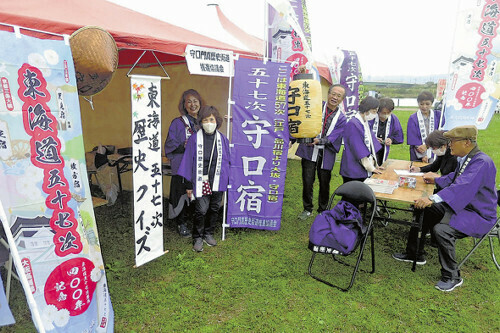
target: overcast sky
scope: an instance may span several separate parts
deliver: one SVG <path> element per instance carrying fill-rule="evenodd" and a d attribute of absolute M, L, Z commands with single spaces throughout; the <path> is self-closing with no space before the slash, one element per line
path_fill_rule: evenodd
<path fill-rule="evenodd" d="M 357 52 L 364 76 L 427 75 L 444 74 L 448 72 L 456 18 L 459 0 L 307 0 L 313 41 L 313 53 L 319 58 L 330 56 L 336 48 L 352 50 Z M 248 32 L 262 38 L 264 34 L 264 0 L 111 0 L 118 4 L 179 26 L 208 35 L 213 38 L 238 43 L 216 27 L 216 14 L 206 4 L 217 3 L 228 18 Z"/>

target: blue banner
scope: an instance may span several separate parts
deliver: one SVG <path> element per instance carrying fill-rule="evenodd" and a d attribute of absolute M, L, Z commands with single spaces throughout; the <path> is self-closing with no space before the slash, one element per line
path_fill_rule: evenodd
<path fill-rule="evenodd" d="M 233 92 L 233 118 L 232 129 L 231 162 L 228 195 L 228 222 L 231 227 L 246 227 L 250 228 L 276 230 L 280 229 L 282 207 L 287 161 L 287 151 L 289 142 L 287 93 L 290 73 L 290 65 L 286 63 L 280 63 L 268 62 L 264 65 L 262 61 L 242 58 L 236 62 Z"/>

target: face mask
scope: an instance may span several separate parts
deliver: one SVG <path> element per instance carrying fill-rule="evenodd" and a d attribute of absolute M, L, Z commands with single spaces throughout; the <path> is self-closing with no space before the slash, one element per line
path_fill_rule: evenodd
<path fill-rule="evenodd" d="M 384 121 L 388 119 L 388 116 L 387 115 L 383 115 L 379 114 L 379 119 L 382 121 Z"/>
<path fill-rule="evenodd" d="M 370 113 L 366 115 L 365 113 L 365 120 L 368 121 L 375 119 L 376 115 L 375 113 Z"/>
<path fill-rule="evenodd" d="M 446 149 L 435 149 L 437 150 L 432 150 L 432 153 L 436 155 L 437 156 L 441 156 L 445 155 L 446 151 Z"/>
<path fill-rule="evenodd" d="M 207 134 L 211 134 L 214 133 L 215 129 L 216 129 L 217 125 L 216 123 L 203 123 L 202 126 L 204 130 Z"/>

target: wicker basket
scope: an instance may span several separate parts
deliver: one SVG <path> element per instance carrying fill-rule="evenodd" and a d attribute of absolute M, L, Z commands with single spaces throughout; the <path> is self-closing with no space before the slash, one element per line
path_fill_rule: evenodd
<path fill-rule="evenodd" d="M 73 57 L 76 74 L 77 85 L 79 95 L 86 96 L 95 95 L 104 89 L 111 80 L 113 75 L 117 68 L 118 62 L 118 50 L 115 42 L 113 38 L 108 32 L 101 28 L 94 26 L 86 26 L 74 32 L 70 38 L 70 45 Z"/>

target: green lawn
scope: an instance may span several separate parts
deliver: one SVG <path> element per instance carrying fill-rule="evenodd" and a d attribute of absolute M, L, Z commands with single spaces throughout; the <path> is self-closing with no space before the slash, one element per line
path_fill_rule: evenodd
<path fill-rule="evenodd" d="M 174 332 L 181 331 L 204 332 L 365 332 L 499 332 L 500 274 L 492 262 L 487 244 L 483 244 L 462 268 L 463 286 L 448 294 L 436 290 L 433 285 L 441 277 L 436 248 L 428 247 L 427 264 L 412 272 L 409 264 L 393 261 L 391 254 L 404 248 L 408 227 L 397 225 L 382 226 L 377 223 L 375 231 L 376 273 L 372 274 L 360 272 L 352 289 L 347 294 L 313 280 L 306 272 L 311 253 L 307 248 L 309 231 L 313 218 L 303 222 L 295 218 L 302 211 L 300 161 L 291 160 L 288 165 L 281 231 L 276 232 L 245 229 L 228 229 L 227 239 L 214 248 L 207 248 L 201 253 L 193 253 L 190 239 L 181 239 L 169 224 L 165 231 L 165 247 L 169 253 L 139 268 L 134 268 L 134 238 L 129 197 L 112 207 L 100 207 L 95 210 L 111 297 L 115 313 L 115 332 Z M 1 332 L 33 332 L 34 328 L 20 284 L 14 281 L 11 304 L 17 323 L 14 327 L 0 329 Z M 496 114 L 488 129 L 479 133 L 479 146 L 498 163 L 500 159 L 500 116 Z M 329 257 L 320 256 L 315 265 L 320 273 L 346 284 L 350 276 L 350 270 L 340 265 L 331 266 Z M 408 159 L 408 147 L 404 144 L 392 148 L 390 158 Z M 464 239 L 457 242 L 458 258 L 463 257 L 472 244 L 472 239 Z M 340 164 L 336 162 L 331 183 L 332 191 L 343 182 L 338 173 Z M 404 128 L 411 111 L 396 111 Z M 496 253 L 500 258 L 500 247 L 496 243 Z M 368 259 L 361 267 L 369 267 Z"/>

